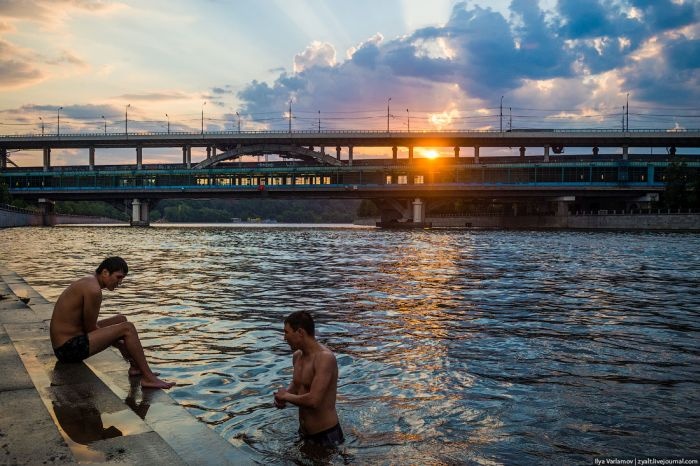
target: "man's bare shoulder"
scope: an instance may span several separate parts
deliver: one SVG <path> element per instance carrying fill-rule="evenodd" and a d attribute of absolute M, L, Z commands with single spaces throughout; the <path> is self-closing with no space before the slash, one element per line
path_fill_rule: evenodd
<path fill-rule="evenodd" d="M 322 350 L 318 353 L 318 357 L 316 359 L 317 362 L 328 364 L 336 364 L 336 359 L 334 353 L 328 348 L 324 345 L 320 345 Z"/>
<path fill-rule="evenodd" d="M 101 299 L 102 293 L 99 283 L 95 276 L 86 276 L 71 283 L 64 291 L 59 298 L 59 302 L 62 298 L 71 299 L 74 297 L 83 296 L 95 296 Z"/>
<path fill-rule="evenodd" d="M 98 281 L 94 275 L 90 275 L 79 279 L 72 283 L 70 287 L 75 287 L 76 290 L 82 291 L 86 293 L 90 293 L 101 294 L 101 289 Z"/>

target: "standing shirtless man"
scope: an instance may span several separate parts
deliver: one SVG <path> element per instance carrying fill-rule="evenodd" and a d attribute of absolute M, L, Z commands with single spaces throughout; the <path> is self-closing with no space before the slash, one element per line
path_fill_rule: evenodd
<path fill-rule="evenodd" d="M 98 267 L 94 275 L 89 275 L 74 282 L 60 295 L 55 304 L 50 325 L 50 336 L 55 355 L 60 362 L 79 362 L 111 346 L 115 346 L 130 363 L 129 375 L 142 375 L 141 386 L 147 388 L 169 388 L 176 384 L 159 379 L 149 367 L 135 326 L 122 315 L 118 315 L 98 321 L 98 316 L 102 300 L 102 289 L 114 290 L 119 286 L 128 272 L 127 263 L 120 257 L 111 257 L 104 260 Z"/>
<path fill-rule="evenodd" d="M 305 311 L 297 311 L 289 315 L 284 322 L 284 338 L 294 352 L 293 357 L 293 377 L 288 389 L 280 388 L 274 395 L 274 403 L 277 408 L 285 408 L 287 401 L 299 407 L 300 437 L 307 443 L 328 447 L 343 444 L 344 438 L 335 407 L 337 390 L 338 368 L 334 354 L 326 347 L 316 341 L 315 336 L 314 322 L 311 315 Z"/>

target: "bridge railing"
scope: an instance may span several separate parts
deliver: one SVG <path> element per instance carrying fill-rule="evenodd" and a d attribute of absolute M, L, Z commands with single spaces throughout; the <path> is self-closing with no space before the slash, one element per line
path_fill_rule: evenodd
<path fill-rule="evenodd" d="M 438 135 L 473 134 L 486 135 L 521 133 L 553 133 L 557 134 L 566 133 L 584 134 L 591 133 L 628 133 L 633 134 L 656 133 L 674 133 L 689 134 L 700 133 L 700 128 L 694 129 L 681 128 L 677 129 L 659 128 L 639 128 L 622 131 L 618 129 L 602 128 L 582 128 L 572 129 L 550 128 L 518 128 L 505 131 L 491 129 L 468 129 L 395 131 L 351 129 L 325 130 L 266 130 L 246 130 L 242 131 L 232 130 L 210 131 L 159 131 L 103 132 L 53 133 L 28 133 L 6 134 L 0 135 L 0 139 L 35 138 L 47 139 L 52 138 L 75 138 L 79 137 L 100 138 L 143 137 L 170 137 L 181 136 L 188 137 L 266 135 L 282 135 L 286 134 L 297 135 L 349 135 L 353 134 L 362 135 L 391 135 L 412 136 L 425 134 Z"/>

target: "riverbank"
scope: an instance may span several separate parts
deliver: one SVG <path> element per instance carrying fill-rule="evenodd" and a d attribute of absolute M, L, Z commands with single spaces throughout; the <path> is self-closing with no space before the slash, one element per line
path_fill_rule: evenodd
<path fill-rule="evenodd" d="M 656 231 L 700 232 L 700 213 L 673 213 L 665 212 L 635 214 L 607 212 L 605 213 L 590 213 L 574 215 L 558 216 L 527 215 L 519 216 L 486 215 L 478 216 L 427 216 L 424 223 L 439 228 L 480 228 L 485 229 L 540 230 L 553 230 Z M 374 226 L 379 222 L 379 218 L 364 218 L 356 221 L 355 225 L 363 225 Z"/>
<path fill-rule="evenodd" d="M 113 224 L 117 225 L 121 224 L 125 225 L 129 223 L 108 217 L 99 217 L 82 215 L 60 214 L 50 214 L 47 219 L 43 214 L 29 210 L 21 209 L 7 205 L 0 205 L 0 228 L 27 226 L 57 225 L 68 224 Z"/>
<path fill-rule="evenodd" d="M 251 464 L 251 459 L 241 449 L 244 443 L 233 445 L 190 414 L 163 390 L 141 390 L 138 378 L 126 376 L 127 366 L 116 350 L 111 348 L 79 364 L 60 364 L 54 357 L 48 335 L 48 327 L 53 305 L 15 273 L 0 264 L 0 361 L 4 374 L 0 381 L 0 461 L 4 464 L 65 464 L 88 463 L 111 464 Z"/>

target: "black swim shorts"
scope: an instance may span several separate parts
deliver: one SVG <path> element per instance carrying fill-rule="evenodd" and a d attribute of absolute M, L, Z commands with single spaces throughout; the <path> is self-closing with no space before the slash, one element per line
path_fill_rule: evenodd
<path fill-rule="evenodd" d="M 87 335 L 83 334 L 71 338 L 58 348 L 54 348 L 54 352 L 56 357 L 60 362 L 71 363 L 81 362 L 89 356 L 89 341 Z"/>
<path fill-rule="evenodd" d="M 326 430 L 313 434 L 307 434 L 300 430 L 299 433 L 302 441 L 313 444 L 327 447 L 341 445 L 344 441 L 344 435 L 339 423 Z"/>

